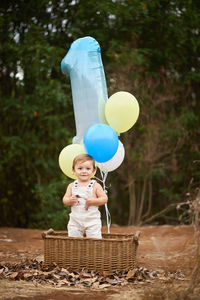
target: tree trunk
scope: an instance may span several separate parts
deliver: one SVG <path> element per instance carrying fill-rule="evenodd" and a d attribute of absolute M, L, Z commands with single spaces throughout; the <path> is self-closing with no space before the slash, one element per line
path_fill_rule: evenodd
<path fill-rule="evenodd" d="M 133 225 L 135 224 L 136 216 L 136 199 L 135 184 L 135 180 L 133 176 L 133 163 L 131 160 L 131 144 L 130 137 L 128 133 L 125 133 L 124 135 L 124 139 L 126 151 L 127 172 L 127 182 L 129 198 L 129 216 L 128 225 Z"/>
<path fill-rule="evenodd" d="M 143 186 L 142 190 L 141 199 L 138 212 L 136 222 L 136 224 L 139 224 L 141 222 L 142 214 L 144 206 L 144 204 L 145 196 L 146 192 L 147 178 L 145 177 L 144 179 Z"/>
<path fill-rule="evenodd" d="M 131 226 L 129 225 L 133 225 L 135 224 L 136 214 L 136 205 L 135 188 L 135 182 L 136 181 L 132 180 L 132 177 L 129 171 L 128 181 L 129 179 L 129 187 L 128 185 L 129 193 L 129 216 L 128 225 Z"/>
<path fill-rule="evenodd" d="M 151 213 L 152 203 L 152 171 L 151 169 L 151 173 L 148 185 L 149 186 L 149 190 L 148 193 L 149 191 L 148 202 L 148 207 L 146 212 L 142 217 L 142 219 L 144 219 L 148 217 L 149 217 L 150 213 Z"/>

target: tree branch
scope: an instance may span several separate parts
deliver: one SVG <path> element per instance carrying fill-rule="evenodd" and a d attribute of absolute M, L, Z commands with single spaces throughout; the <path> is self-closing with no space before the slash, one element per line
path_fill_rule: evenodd
<path fill-rule="evenodd" d="M 152 222 L 153 220 L 162 215 L 174 209 L 174 207 L 175 207 L 179 204 L 177 203 L 173 203 L 171 204 L 161 211 L 147 219 L 142 222 L 143 224 Z"/>

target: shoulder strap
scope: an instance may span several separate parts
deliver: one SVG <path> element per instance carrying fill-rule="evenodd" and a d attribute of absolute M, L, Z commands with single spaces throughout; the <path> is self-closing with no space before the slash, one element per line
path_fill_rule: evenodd
<path fill-rule="evenodd" d="M 74 187 L 78 187 L 78 181 L 76 179 L 74 182 Z"/>
<path fill-rule="evenodd" d="M 89 184 L 88 183 L 88 188 L 92 188 L 93 184 L 97 181 L 95 180 L 91 180 Z"/>

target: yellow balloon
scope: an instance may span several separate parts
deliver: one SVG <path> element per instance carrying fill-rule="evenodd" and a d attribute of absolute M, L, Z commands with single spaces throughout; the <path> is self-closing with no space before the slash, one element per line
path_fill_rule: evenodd
<path fill-rule="evenodd" d="M 69 177 L 73 179 L 76 179 L 76 177 L 73 173 L 72 171 L 72 167 L 73 161 L 76 156 L 80 154 L 86 153 L 84 146 L 79 144 L 72 144 L 67 146 L 60 152 L 59 157 L 59 165 L 63 173 Z"/>
<path fill-rule="evenodd" d="M 139 114 L 139 105 L 137 100 L 132 94 L 128 92 L 121 91 L 114 94 L 110 97 L 109 98 L 105 106 L 105 114 L 108 124 L 118 133 L 126 132 L 128 130 L 135 124 L 138 118 Z"/>

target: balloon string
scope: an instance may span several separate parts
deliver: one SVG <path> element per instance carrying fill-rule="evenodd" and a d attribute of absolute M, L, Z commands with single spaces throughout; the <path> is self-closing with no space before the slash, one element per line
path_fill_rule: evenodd
<path fill-rule="evenodd" d="M 111 218 L 111 216 L 107 206 L 107 202 L 105 205 L 106 216 L 107 222 L 107 228 L 109 234 L 110 232 Z"/>
<path fill-rule="evenodd" d="M 94 178 L 101 182 L 102 184 L 103 182 L 104 181 L 99 178 L 95 176 L 92 177 Z"/>
<path fill-rule="evenodd" d="M 92 177 L 99 181 L 103 184 L 103 180 L 102 180 L 99 178 L 95 176 Z M 107 194 L 107 190 L 105 190 L 111 187 L 111 184 L 108 185 L 110 186 L 106 186 L 106 184 L 104 190 Z"/>
<path fill-rule="evenodd" d="M 108 233 L 110 233 L 111 217 L 110 213 L 107 206 L 107 202 L 105 205 L 105 209 L 106 215 L 107 225 Z M 102 179 L 103 187 L 104 192 L 107 194 L 106 185 L 106 180 L 108 173 L 109 172 L 104 172 L 100 170 L 101 175 Z"/>

